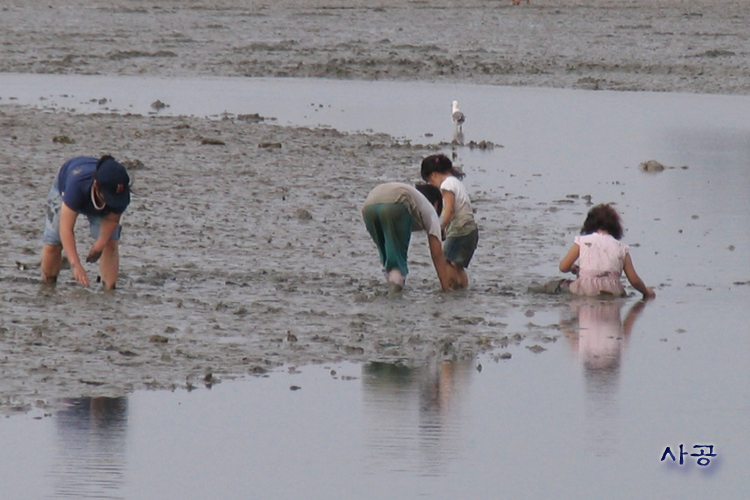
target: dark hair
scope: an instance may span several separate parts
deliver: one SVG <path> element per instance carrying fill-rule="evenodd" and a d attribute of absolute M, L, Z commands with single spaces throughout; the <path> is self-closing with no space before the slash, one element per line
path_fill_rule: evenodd
<path fill-rule="evenodd" d="M 617 240 L 621 239 L 623 232 L 621 221 L 617 212 L 608 204 L 600 204 L 591 208 L 588 213 L 585 221 L 581 230 L 581 234 L 591 234 L 599 230 L 604 230 Z"/>
<path fill-rule="evenodd" d="M 437 154 L 435 155 L 431 155 L 424 158 L 421 164 L 421 176 L 423 180 L 427 181 L 431 174 L 435 172 L 442 173 L 449 173 L 459 179 L 461 179 L 466 175 L 461 171 L 453 167 L 452 161 L 448 157 L 443 154 Z"/>
<path fill-rule="evenodd" d="M 426 183 L 420 183 L 415 185 L 416 189 L 422 193 L 433 206 L 437 203 L 437 211 L 438 215 L 442 215 L 443 205 L 443 201 L 442 194 L 439 188 Z"/>

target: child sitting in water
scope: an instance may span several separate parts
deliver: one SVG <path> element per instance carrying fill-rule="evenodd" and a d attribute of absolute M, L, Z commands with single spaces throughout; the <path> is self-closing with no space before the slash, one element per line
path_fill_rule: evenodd
<path fill-rule="evenodd" d="M 646 286 L 636 272 L 631 259 L 628 246 L 619 241 L 623 234 L 620 218 L 616 211 L 609 204 L 601 204 L 591 208 L 583 225 L 580 235 L 575 237 L 574 243 L 559 265 L 560 271 L 577 274 L 576 280 L 560 280 L 554 291 L 558 292 L 567 290 L 574 294 L 589 296 L 605 295 L 624 296 L 626 292 L 620 280 L 623 270 L 631 285 L 642 294 L 644 299 L 656 297 L 653 289 Z"/>
<path fill-rule="evenodd" d="M 468 193 L 460 179 L 464 177 L 463 173 L 454 168 L 450 159 L 441 153 L 424 158 L 421 164 L 421 178 L 431 185 L 440 189 L 443 199 L 443 210 L 441 216 L 441 228 L 445 235 L 443 250 L 446 258 L 455 271 L 458 278 L 458 285 L 462 288 L 468 288 L 468 277 L 465 270 L 469 265 L 477 246 L 478 240 L 478 229 L 474 218 L 473 211 Z"/>

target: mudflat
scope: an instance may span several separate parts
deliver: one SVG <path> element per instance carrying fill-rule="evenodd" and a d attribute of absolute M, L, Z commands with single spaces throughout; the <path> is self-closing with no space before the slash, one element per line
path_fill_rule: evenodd
<path fill-rule="evenodd" d="M 536 0 L 514 7 L 510 0 L 414 1 L 394 0 L 366 1 L 355 0 L 205 1 L 125 1 L 65 0 L 52 3 L 33 0 L 4 2 L 0 18 L 1 72 L 14 72 L 183 76 L 190 75 L 307 77 L 470 82 L 486 84 L 599 89 L 747 94 L 750 89 L 750 11 L 745 0 Z"/>

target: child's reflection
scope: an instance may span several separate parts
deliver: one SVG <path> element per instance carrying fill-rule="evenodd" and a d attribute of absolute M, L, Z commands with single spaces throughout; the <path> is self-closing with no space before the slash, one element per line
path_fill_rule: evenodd
<path fill-rule="evenodd" d="M 620 312 L 627 301 L 619 298 L 600 299 L 592 298 L 577 298 L 570 303 L 574 318 L 563 322 L 565 336 L 576 354 L 583 369 L 587 407 L 587 415 L 592 426 L 588 433 L 597 454 L 605 455 L 615 449 L 611 425 L 617 412 L 616 397 L 623 351 L 631 334 L 634 323 L 645 307 L 646 301 L 638 301 L 629 310 L 623 320 Z"/>
<path fill-rule="evenodd" d="M 633 325 L 645 306 L 646 301 L 638 301 L 629 310 L 624 320 L 621 319 L 621 310 L 625 303 L 622 299 L 610 298 L 612 299 L 577 299 L 571 302 L 571 309 L 574 315 L 573 320 L 564 323 L 568 327 L 564 332 L 586 372 L 587 377 L 602 377 L 606 373 L 619 371 L 623 348 L 629 338 Z"/>
<path fill-rule="evenodd" d="M 369 432 L 369 448 L 372 453 L 373 465 L 380 467 L 406 469 L 429 474 L 439 474 L 444 471 L 450 457 L 454 456 L 459 442 L 460 422 L 459 399 L 464 386 L 468 384 L 473 365 L 472 358 L 465 360 L 435 360 L 415 368 L 386 363 L 369 363 L 363 367 L 363 384 Z"/>

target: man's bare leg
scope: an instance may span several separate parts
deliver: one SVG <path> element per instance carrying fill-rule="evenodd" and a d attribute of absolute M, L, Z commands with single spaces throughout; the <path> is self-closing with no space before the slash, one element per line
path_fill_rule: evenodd
<path fill-rule="evenodd" d="M 116 284 L 119 274 L 119 248 L 118 241 L 114 240 L 110 240 L 105 247 L 100 258 L 100 273 L 104 289 L 109 290 L 115 289 Z"/>
<path fill-rule="evenodd" d="M 62 245 L 49 245 L 45 244 L 43 247 L 41 261 L 42 281 L 47 284 L 55 284 L 62 266 Z"/>

